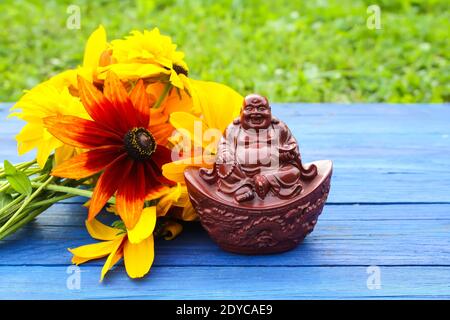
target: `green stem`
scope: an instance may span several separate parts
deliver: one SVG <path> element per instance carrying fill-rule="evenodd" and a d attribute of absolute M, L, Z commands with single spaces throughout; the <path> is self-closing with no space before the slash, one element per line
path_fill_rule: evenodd
<path fill-rule="evenodd" d="M 159 108 L 166 97 L 170 91 L 171 87 L 172 89 L 172 85 L 169 81 L 165 86 L 161 95 L 153 106 L 154 110 L 155 109 Z"/>
<path fill-rule="evenodd" d="M 36 159 L 26 162 L 20 163 L 16 165 L 16 169 L 20 170 L 26 168 L 28 168 L 37 163 L 37 160 Z"/>
<path fill-rule="evenodd" d="M 45 186 L 49 184 L 54 178 L 55 177 L 49 177 L 40 187 L 29 196 L 25 199 L 21 206 L 14 214 L 0 229 L 0 234 L 6 229 L 7 229 L 9 225 L 13 223 L 16 218 L 37 195 L 45 188 Z"/>
<path fill-rule="evenodd" d="M 31 178 L 31 182 L 37 182 L 39 183 L 46 180 L 48 176 L 49 175 L 42 175 L 35 177 L 32 179 Z"/>
<path fill-rule="evenodd" d="M 44 189 L 52 191 L 60 192 L 88 198 L 92 198 L 93 192 L 94 191 L 85 190 L 77 188 L 63 186 L 57 185 L 46 185 L 45 184 Z M 36 182 L 32 182 L 31 184 L 33 188 L 37 187 L 41 187 L 45 183 Z M 114 204 L 115 203 L 115 199 L 113 196 L 112 198 L 108 200 L 108 203 Z"/>
<path fill-rule="evenodd" d="M 42 169 L 38 168 L 31 168 L 33 169 L 28 169 L 22 171 L 28 176 L 31 176 L 42 172 Z"/>
<path fill-rule="evenodd" d="M 17 170 L 21 170 L 25 168 L 25 169 L 28 168 L 36 163 L 36 159 L 26 162 L 23 162 L 15 165 L 15 167 Z M 1 168 L 0 169 L 0 178 L 2 178 L 6 176 L 5 172 L 3 167 Z"/>
<path fill-rule="evenodd" d="M 22 211 L 20 215 L 16 217 L 15 222 L 10 227 L 0 234 L 0 240 L 16 231 L 21 227 L 38 216 L 38 215 L 42 213 L 55 203 L 69 198 L 74 197 L 74 195 L 68 194 L 58 196 L 56 197 L 52 197 L 49 199 L 44 200 L 32 203 L 28 206 L 26 210 Z M 0 217 L 0 221 L 6 219 Z"/>
<path fill-rule="evenodd" d="M 10 185 L 9 186 L 9 182 L 5 182 L 0 188 L 0 193 L 8 189 Z"/>
<path fill-rule="evenodd" d="M 30 214 L 28 215 L 23 219 L 13 224 L 10 228 L 0 232 L 0 240 L 13 233 L 26 224 L 32 220 L 51 206 L 49 205 L 47 206 L 41 207 L 36 209 Z"/>
<path fill-rule="evenodd" d="M 43 206 L 51 205 L 60 201 L 68 199 L 76 196 L 77 195 L 69 194 L 65 194 L 60 196 L 50 198 L 50 199 L 40 201 L 30 204 L 29 208 L 33 208 Z"/>
<path fill-rule="evenodd" d="M 2 208 L 0 210 L 0 217 L 4 212 L 8 210 L 15 205 L 16 205 L 22 201 L 26 196 L 24 195 L 20 195 L 15 199 Z"/>
<path fill-rule="evenodd" d="M 74 195 L 81 196 L 89 198 L 92 197 L 93 192 L 88 190 L 85 190 L 77 188 L 63 186 L 57 185 L 46 185 L 44 188 L 47 190 L 66 193 Z M 31 184 L 33 188 L 37 188 L 42 186 L 44 184 L 40 182 L 32 182 Z"/>

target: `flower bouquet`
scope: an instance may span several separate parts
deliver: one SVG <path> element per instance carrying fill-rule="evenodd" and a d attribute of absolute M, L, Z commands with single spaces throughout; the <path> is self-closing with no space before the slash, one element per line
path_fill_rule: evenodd
<path fill-rule="evenodd" d="M 13 106 L 11 116 L 25 120 L 25 125 L 16 137 L 19 155 L 35 150 L 37 159 L 13 165 L 6 160 L 0 171 L 0 239 L 5 238 L 35 218 L 55 203 L 73 197 L 85 197 L 87 210 L 86 228 L 90 235 L 99 242 L 69 249 L 73 255 L 72 262 L 78 265 L 94 259 L 106 258 L 100 279 L 123 257 L 126 271 L 131 278 L 143 277 L 149 272 L 154 258 L 154 239 L 172 239 L 182 231 L 181 221 L 195 221 L 197 216 L 190 203 L 183 177 L 184 170 L 191 166 L 207 167 L 212 165 L 218 141 L 227 124 L 238 115 L 243 97 L 232 89 L 219 83 L 200 81 L 189 78 L 183 52 L 177 50 L 170 37 L 160 34 L 159 30 L 132 31 L 129 36 L 108 42 L 105 29 L 101 26 L 87 40 L 82 65 L 54 76 L 30 90 Z M 108 224 L 98 220 L 98 214 L 105 208 L 114 221 Z"/>

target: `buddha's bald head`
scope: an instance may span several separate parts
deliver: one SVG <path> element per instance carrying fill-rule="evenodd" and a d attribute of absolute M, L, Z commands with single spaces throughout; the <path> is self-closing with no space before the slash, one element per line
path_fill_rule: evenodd
<path fill-rule="evenodd" d="M 260 95 L 256 94 L 250 94 L 245 97 L 241 111 L 241 124 L 244 129 L 265 129 L 269 127 L 272 119 L 271 110 L 268 100 L 264 97 Z"/>

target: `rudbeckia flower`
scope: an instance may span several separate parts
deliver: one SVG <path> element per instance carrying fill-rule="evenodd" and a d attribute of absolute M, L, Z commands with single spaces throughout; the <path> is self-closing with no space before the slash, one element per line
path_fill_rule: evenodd
<path fill-rule="evenodd" d="M 19 155 L 25 154 L 33 149 L 37 148 L 37 162 L 41 168 L 44 166 L 50 154 L 55 150 L 55 157 L 57 164 L 70 158 L 78 152 L 74 147 L 65 145 L 64 143 L 50 134 L 44 126 L 43 119 L 50 116 L 60 116 L 65 115 L 78 117 L 82 119 L 90 119 L 79 98 L 71 96 L 67 87 L 59 87 L 48 81 L 37 86 L 28 92 L 13 106 L 11 110 L 21 110 L 20 112 L 16 112 L 10 115 L 15 116 L 27 122 L 27 123 L 16 137 L 18 144 L 18 151 Z"/>
<path fill-rule="evenodd" d="M 139 220 L 135 227 L 131 231 L 124 228 L 107 226 L 95 219 L 86 222 L 87 231 L 92 238 L 104 241 L 98 243 L 86 245 L 68 250 L 73 254 L 72 263 L 79 265 L 94 259 L 107 258 L 101 272 L 101 282 L 109 270 L 118 262 L 123 258 L 127 274 L 132 278 L 138 278 L 142 277 L 149 272 L 154 259 L 154 244 L 153 233 L 156 222 L 156 207 L 148 207 L 143 210 Z"/>
<path fill-rule="evenodd" d="M 166 77 L 168 82 L 175 87 L 187 91 L 189 86 L 187 78 L 188 72 L 188 67 L 184 60 L 184 53 L 176 50 L 176 46 L 168 36 L 161 35 L 158 28 L 155 28 L 150 31 L 146 30 L 142 32 L 136 30 L 131 32 L 131 35 L 111 42 L 112 56 L 113 63 L 100 69 L 99 79 L 105 78 L 107 70 L 110 70 L 117 74 L 121 79 L 133 80 L 160 77 Z"/>
<path fill-rule="evenodd" d="M 187 156 L 183 156 L 182 159 L 163 165 L 163 175 L 170 180 L 178 182 L 184 182 L 184 170 L 188 167 L 211 167 L 216 152 L 219 139 L 221 135 L 229 124 L 239 115 L 243 100 L 242 96 L 229 87 L 218 83 L 195 80 L 191 80 L 193 106 L 197 108 L 201 116 L 196 115 L 185 111 L 172 112 L 169 120 L 173 127 L 183 133 L 183 136 L 187 138 L 193 146 L 193 148 L 201 148 L 201 152 L 199 156 L 193 152 Z"/>
<path fill-rule="evenodd" d="M 171 181 L 163 177 L 161 173 L 161 166 L 171 161 L 171 151 L 161 144 L 162 139 L 153 134 L 150 118 L 150 106 L 142 79 L 138 82 L 129 95 L 116 75 L 110 71 L 104 85 L 104 93 L 100 92 L 95 86 L 81 77 L 78 78 L 80 95 L 83 104 L 93 121 L 71 116 L 57 116 L 44 119 L 47 129 L 56 137 L 68 145 L 89 150 L 56 167 L 51 174 L 55 176 L 76 179 L 88 177 L 100 172 L 100 177 L 94 189 L 89 208 L 88 220 L 92 220 L 100 211 L 105 204 L 116 192 L 116 204 L 118 212 L 128 229 L 133 229 L 139 219 L 147 195 L 162 185 L 172 185 Z"/>

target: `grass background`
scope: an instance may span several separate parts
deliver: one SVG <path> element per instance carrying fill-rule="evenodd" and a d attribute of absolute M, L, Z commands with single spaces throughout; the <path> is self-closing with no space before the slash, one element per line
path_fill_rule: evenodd
<path fill-rule="evenodd" d="M 133 29 L 159 27 L 163 33 L 170 35 L 184 52 L 193 78 L 223 82 L 244 94 L 255 91 L 267 95 L 272 101 L 285 102 L 441 102 L 450 100 L 449 43 L 450 13 L 448 0 L 411 1 L 377 0 L 258 1 L 252 0 L 179 1 L 175 0 L 153 1 L 97 1 L 79 0 L 57 1 L 34 1 L 2 0 L 0 4 L 0 101 L 16 101 L 25 89 L 30 88 L 54 74 L 81 64 L 85 40 L 100 23 L 106 27 L 109 39 L 122 37 Z M 368 5 L 376 3 L 381 7 L 381 30 L 369 30 L 366 25 Z M 67 8 L 72 3 L 81 8 L 81 30 L 66 29 Z"/>

